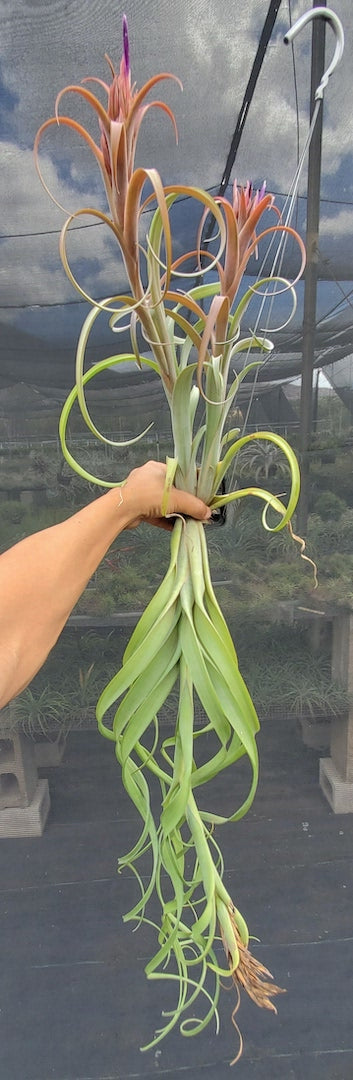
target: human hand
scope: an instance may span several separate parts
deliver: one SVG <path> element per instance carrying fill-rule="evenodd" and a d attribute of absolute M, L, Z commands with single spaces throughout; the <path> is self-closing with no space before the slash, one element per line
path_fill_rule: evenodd
<path fill-rule="evenodd" d="M 172 486 L 169 493 L 167 512 L 167 516 L 162 515 L 162 504 L 166 475 L 166 466 L 164 462 L 148 461 L 142 466 L 131 471 L 121 490 L 121 494 L 125 511 L 128 515 L 128 521 L 127 528 L 133 528 L 143 521 L 168 529 L 173 528 L 173 523 L 170 519 L 174 515 L 181 515 L 203 521 L 210 520 L 211 512 L 204 502 L 195 496 Z"/>

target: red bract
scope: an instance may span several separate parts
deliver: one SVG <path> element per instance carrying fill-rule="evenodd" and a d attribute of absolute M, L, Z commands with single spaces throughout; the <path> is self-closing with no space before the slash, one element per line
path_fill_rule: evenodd
<path fill-rule="evenodd" d="M 135 88 L 136 84 L 131 83 L 126 19 L 124 15 L 123 26 L 123 54 L 118 75 L 115 70 L 112 61 L 106 56 L 113 80 L 109 83 L 95 76 L 84 78 L 83 83 L 94 82 L 103 88 L 107 96 L 107 104 L 105 108 L 99 99 L 83 85 L 68 85 L 57 96 L 55 107 L 55 116 L 46 121 L 38 131 L 35 142 L 35 152 L 37 153 L 40 138 L 46 129 L 57 123 L 75 130 L 89 146 L 97 161 L 101 171 L 113 223 L 117 226 L 120 236 L 125 227 L 125 210 L 128 185 L 133 173 L 137 138 L 142 121 L 147 111 L 154 106 L 161 109 L 171 118 L 177 139 L 177 128 L 174 114 L 167 104 L 162 101 L 152 101 L 146 104 L 145 99 L 150 90 L 159 82 L 166 79 L 173 79 L 182 87 L 180 80 L 170 73 L 161 73 L 148 80 L 139 92 Z M 95 142 L 85 127 L 70 117 L 59 115 L 59 104 L 66 93 L 73 93 L 83 98 L 95 112 L 98 118 L 101 135 L 99 145 Z"/>

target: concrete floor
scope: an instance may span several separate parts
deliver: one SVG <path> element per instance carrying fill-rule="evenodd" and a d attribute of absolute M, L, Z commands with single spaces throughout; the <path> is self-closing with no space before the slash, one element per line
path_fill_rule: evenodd
<path fill-rule="evenodd" d="M 224 1080 L 233 1076 L 243 1080 L 353 1080 L 353 815 L 334 816 L 318 787 L 318 754 L 304 747 L 293 723 L 265 720 L 259 738 L 261 778 L 253 809 L 242 822 L 217 830 L 225 858 L 227 887 L 259 942 L 253 949 L 287 991 L 278 1001 L 278 1017 L 260 1010 L 243 998 L 238 1017 L 245 1043 L 242 1059 L 230 1072 L 228 1063 L 237 1051 L 237 1038 L 230 1021 L 233 996 L 224 992 L 221 1005 L 221 1031 L 217 1037 L 212 1023 L 201 1036 L 186 1040 L 175 1031 L 154 1050 L 142 1055 L 138 1047 L 152 1037 L 164 1005 L 162 987 L 147 982 L 144 973 L 151 943 L 145 927 L 134 934 L 121 920 L 136 896 L 135 880 L 130 873 L 116 874 L 117 857 L 130 847 L 137 835 L 135 812 L 122 788 L 112 746 L 93 731 L 71 734 L 62 765 L 41 773 L 49 777 L 52 810 L 42 839 L 0 840 L 0 1080 L 128 1080 L 157 1077 L 179 1080 Z M 231 811 L 236 805 L 243 777 L 236 769 L 218 782 L 212 793 L 212 807 Z"/>

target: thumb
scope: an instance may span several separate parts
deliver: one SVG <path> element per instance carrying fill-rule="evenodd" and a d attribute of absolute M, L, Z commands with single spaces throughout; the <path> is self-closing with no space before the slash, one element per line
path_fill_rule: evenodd
<path fill-rule="evenodd" d="M 178 513 L 202 521 L 208 521 L 211 517 L 211 510 L 201 499 L 189 493 L 173 488 L 171 491 L 168 509 L 168 516 Z"/>

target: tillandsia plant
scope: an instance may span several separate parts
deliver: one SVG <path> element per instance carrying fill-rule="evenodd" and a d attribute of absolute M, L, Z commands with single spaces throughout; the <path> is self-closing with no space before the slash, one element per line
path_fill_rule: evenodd
<path fill-rule="evenodd" d="M 111 442 L 94 425 L 86 400 L 86 386 L 100 373 L 128 359 L 159 374 L 170 408 L 175 447 L 168 460 L 163 512 L 168 513 L 168 493 L 172 483 L 201 497 L 215 512 L 234 500 L 252 496 L 261 500 L 263 527 L 273 532 L 289 527 L 301 485 L 296 457 L 284 439 L 272 432 L 240 433 L 239 429 L 226 430 L 227 419 L 241 381 L 264 360 L 248 358 L 255 351 L 266 354 L 273 346 L 261 331 L 241 338 L 241 323 L 253 296 L 288 290 L 294 298 L 293 285 L 279 274 L 263 276 L 239 296 L 239 289 L 250 258 L 263 239 L 280 240 L 291 233 L 298 243 L 301 274 L 305 257 L 302 241 L 281 219 L 267 190 L 234 185 L 232 201 L 212 197 L 203 189 L 184 185 L 164 186 L 156 169 L 134 168 L 135 147 L 140 124 L 151 105 L 165 110 L 177 130 L 172 111 L 162 101 L 145 102 L 148 92 L 169 73 L 155 76 L 138 92 L 131 81 L 127 23 L 123 19 L 123 54 L 118 75 L 109 59 L 111 83 L 95 79 L 106 96 L 104 105 L 86 85 L 70 85 L 57 96 L 55 114 L 38 132 L 35 153 L 44 130 L 58 123 L 74 130 L 89 145 L 100 168 L 109 205 L 109 213 L 89 207 L 70 214 L 62 230 L 60 248 L 63 265 L 73 285 L 91 302 L 91 310 L 83 325 L 77 349 L 75 385 L 64 406 L 60 422 L 60 437 L 65 458 L 80 475 L 105 487 L 114 485 L 93 476 L 75 461 L 66 443 L 67 421 L 76 402 L 91 432 L 105 442 Z M 164 1013 L 165 1022 L 145 1049 L 156 1045 L 177 1023 L 185 1037 L 199 1033 L 215 1017 L 217 1029 L 221 980 L 229 976 L 239 994 L 243 987 L 258 1005 L 276 1011 L 273 998 L 281 992 L 266 969 L 249 952 L 249 931 L 225 884 L 223 859 L 214 828 L 244 816 L 253 801 L 259 776 L 256 736 L 260 723 L 239 669 L 236 652 L 211 583 L 204 525 L 193 520 L 176 519 L 172 532 L 170 562 L 166 575 L 133 632 L 120 669 L 99 696 L 96 713 L 100 733 L 113 742 L 124 785 L 143 822 L 141 836 L 119 863 L 134 870 L 141 894 L 125 919 L 149 924 L 148 902 L 155 892 L 160 905 L 157 951 L 146 966 L 147 978 L 175 981 L 178 997 L 173 1011 Z M 83 213 L 104 222 L 120 246 L 129 285 L 125 292 L 96 302 L 78 284 L 69 265 L 65 243 L 70 225 Z M 240 451 L 254 438 L 271 442 L 283 453 L 291 477 L 287 502 L 260 487 L 244 487 L 225 493 L 224 480 Z M 199 809 L 197 792 L 207 789 L 207 782 L 224 771 L 231 791 L 229 768 L 246 755 L 251 765 L 251 783 L 246 799 L 225 817 L 214 809 Z M 129 324 L 132 351 L 110 356 L 85 370 L 86 345 L 97 318 L 104 312 L 114 331 Z M 193 250 L 174 260 L 170 216 L 172 206 L 181 196 L 196 200 L 200 208 L 200 228 Z M 76 120 L 58 113 L 64 93 L 83 97 L 96 113 L 100 131 L 99 144 Z M 178 692 L 174 735 L 160 738 L 159 713 L 166 700 Z M 202 243 L 203 225 L 210 213 L 215 223 L 217 252 Z M 158 822 L 152 816 L 150 787 L 156 780 L 160 784 L 161 808 Z M 194 729 L 195 701 L 201 704 L 206 715 L 204 727 Z M 140 858 L 150 856 L 148 884 L 138 869 Z M 246 363 L 237 375 L 231 369 L 239 352 L 245 353 Z M 143 244 L 140 237 L 143 212 L 151 222 Z M 266 211 L 275 210 L 274 221 L 264 228 L 261 224 Z M 193 1012 L 200 996 L 206 1007 L 201 1018 Z M 209 732 L 216 738 L 216 750 L 207 756 Z M 220 960 L 218 942 L 224 944 L 225 963 Z M 141 339 L 148 344 L 148 356 L 143 355 Z"/>

